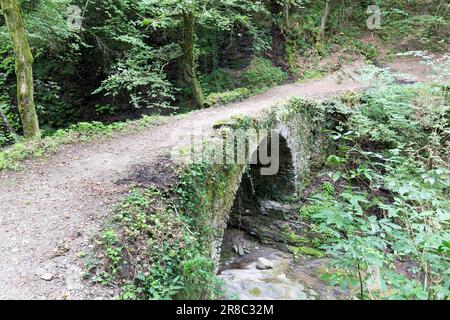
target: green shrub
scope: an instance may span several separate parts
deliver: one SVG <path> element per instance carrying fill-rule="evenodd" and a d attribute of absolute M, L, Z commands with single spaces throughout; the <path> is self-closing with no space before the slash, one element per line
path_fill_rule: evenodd
<path fill-rule="evenodd" d="M 171 55 L 177 55 L 177 48 L 172 46 L 163 47 L 156 49 L 150 47 L 138 40 L 137 42 L 141 47 L 137 50 L 128 52 L 123 60 L 119 62 L 114 66 L 113 71 L 107 79 L 103 80 L 100 87 L 93 92 L 93 94 L 102 94 L 113 97 L 128 96 L 128 100 L 131 105 L 137 108 L 145 107 L 148 108 L 172 108 L 172 103 L 175 98 L 175 89 L 172 83 L 167 79 L 167 75 L 163 71 L 163 66 L 164 62 L 159 60 L 162 52 L 171 52 Z"/>
<path fill-rule="evenodd" d="M 214 93 L 219 93 L 228 91 L 236 86 L 236 81 L 232 75 L 229 70 L 219 68 L 214 70 L 210 74 L 198 76 L 205 95 L 208 95 Z"/>
<path fill-rule="evenodd" d="M 111 224 L 100 237 L 98 250 L 104 258 L 96 267 L 90 269 L 92 281 L 105 285 L 114 284 L 121 288 L 119 299 L 208 299 L 216 289 L 213 261 L 203 254 L 199 240 L 202 236 L 193 231 L 192 220 L 186 216 L 178 214 L 170 204 L 171 200 L 153 187 L 146 190 L 135 189 L 128 196 L 117 208 Z"/>
<path fill-rule="evenodd" d="M 402 50 L 427 50 L 441 52 L 445 52 L 446 48 L 446 40 L 449 35 L 449 22 L 445 15 L 445 10 L 437 10 L 431 14 L 411 12 L 406 11 L 402 8 L 395 8 L 395 6 L 389 9 L 389 19 L 386 19 L 386 26 L 382 30 L 382 36 L 396 44 Z"/>
<path fill-rule="evenodd" d="M 184 284 L 184 288 L 182 294 L 182 299 L 207 299 L 214 295 L 217 289 L 217 283 L 214 276 L 214 269 L 215 265 L 212 260 L 204 256 L 197 255 L 191 259 L 186 261 L 182 264 Z"/>
<path fill-rule="evenodd" d="M 245 88 L 239 88 L 234 90 L 220 93 L 213 93 L 208 96 L 206 100 L 206 105 L 209 106 L 214 106 L 226 104 L 228 103 L 240 101 L 244 99 L 249 97 L 251 95 L 251 91 L 249 89 Z"/>
<path fill-rule="evenodd" d="M 283 82 L 287 80 L 287 73 L 276 67 L 268 60 L 263 58 L 257 57 L 252 60 L 248 68 L 242 73 L 241 78 L 241 85 L 250 89 L 253 90 L 270 87 L 282 84 Z"/>
<path fill-rule="evenodd" d="M 450 278 L 448 263 L 450 238 L 449 233 L 449 207 L 448 192 L 450 183 L 448 166 L 449 134 L 450 130 L 447 116 L 449 108 L 445 91 L 438 87 L 421 85 L 409 86 L 390 85 L 382 88 L 371 90 L 362 96 L 357 105 L 335 104 L 328 109 L 331 119 L 338 119 L 334 132 L 330 134 L 330 143 L 336 144 L 336 155 L 328 159 L 327 174 L 341 184 L 343 190 L 338 192 L 328 187 L 324 188 L 327 198 L 318 195 L 311 197 L 308 215 L 318 226 L 319 231 L 328 234 L 327 243 L 321 247 L 333 258 L 331 271 L 322 278 L 350 289 L 357 290 L 359 299 L 448 299 Z M 404 266 L 407 272 L 399 271 Z"/>

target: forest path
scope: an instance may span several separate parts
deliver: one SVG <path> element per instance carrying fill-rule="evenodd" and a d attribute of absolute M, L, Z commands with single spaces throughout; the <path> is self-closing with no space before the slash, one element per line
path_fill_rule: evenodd
<path fill-rule="evenodd" d="M 219 120 L 226 120 L 232 116 L 243 115 L 254 116 L 277 103 L 295 97 L 325 98 L 350 90 L 363 90 L 366 86 L 357 79 L 357 71 L 363 69 L 364 63 L 357 62 L 319 80 L 283 85 L 242 102 L 190 113 L 170 120 L 165 124 L 149 128 L 142 132 L 111 138 L 105 141 L 86 144 L 75 144 L 62 147 L 60 151 L 47 159 L 26 161 L 24 170 L 20 172 L 0 172 L 0 299 L 74 299 L 108 297 L 109 292 L 94 292 L 81 281 L 82 261 L 77 257 L 80 253 L 89 251 L 89 239 L 102 224 L 116 202 L 127 193 L 126 187 L 114 183 L 129 176 L 138 165 L 155 166 L 158 162 L 158 157 L 166 154 L 174 147 L 183 147 L 180 137 L 197 128 L 211 128 Z M 403 72 L 410 70 L 422 81 L 425 74 L 416 60 L 414 68 L 410 62 L 398 63 L 395 67 Z"/>

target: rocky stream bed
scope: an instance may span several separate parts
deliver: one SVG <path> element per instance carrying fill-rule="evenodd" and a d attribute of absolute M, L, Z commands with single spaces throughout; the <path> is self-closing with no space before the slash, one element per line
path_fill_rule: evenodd
<path fill-rule="evenodd" d="M 329 286 L 318 277 L 326 264 L 326 259 L 307 256 L 298 256 L 295 260 L 292 254 L 261 244 L 254 238 L 239 229 L 229 228 L 226 232 L 222 248 L 222 254 L 218 276 L 223 283 L 223 299 L 257 300 L 332 300 L 345 298 L 345 293 L 338 288 Z"/>

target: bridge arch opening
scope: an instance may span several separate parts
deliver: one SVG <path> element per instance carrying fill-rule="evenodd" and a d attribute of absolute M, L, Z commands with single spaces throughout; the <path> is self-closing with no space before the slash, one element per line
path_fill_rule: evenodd
<path fill-rule="evenodd" d="M 268 231 L 274 222 L 284 219 L 281 213 L 274 209 L 278 206 L 280 201 L 287 196 L 292 196 L 296 191 L 296 175 L 294 154 L 289 145 L 288 140 L 282 133 L 278 133 L 278 137 L 277 142 L 278 152 L 274 153 L 271 149 L 272 143 L 264 139 L 254 152 L 256 163 L 250 165 L 244 173 L 241 180 L 235 196 L 233 205 L 230 211 L 222 249 L 226 246 L 230 246 L 226 238 L 228 230 L 235 229 L 240 230 L 255 237 L 259 242 L 264 243 L 268 242 L 271 237 L 267 237 Z M 262 174 L 262 169 L 271 165 L 263 165 L 260 156 L 260 149 L 266 146 L 268 147 L 268 154 L 271 156 L 278 154 L 278 163 L 279 167 L 276 174 L 268 175 Z"/>

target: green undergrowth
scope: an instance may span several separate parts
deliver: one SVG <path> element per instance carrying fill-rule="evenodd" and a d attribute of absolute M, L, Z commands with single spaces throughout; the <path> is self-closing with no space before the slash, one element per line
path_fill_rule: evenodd
<path fill-rule="evenodd" d="M 253 95 L 254 93 L 250 89 L 246 88 L 239 88 L 232 90 L 218 93 L 214 93 L 210 94 L 207 98 L 206 105 L 209 106 L 213 106 L 224 105 L 230 103 L 241 101 Z"/>
<path fill-rule="evenodd" d="M 86 260 L 87 274 L 93 282 L 121 288 L 118 299 L 131 300 L 166 299 L 205 299 L 214 297 L 218 284 L 214 277 L 214 265 L 204 249 L 204 235 L 198 232 L 197 224 L 193 218 L 181 211 L 174 205 L 172 197 L 162 193 L 154 187 L 145 190 L 134 189 L 122 203 L 118 205 L 112 218 L 105 229 L 96 239 L 97 248 L 94 256 Z"/>
<path fill-rule="evenodd" d="M 314 248 L 301 246 L 288 246 L 289 250 L 293 255 L 294 262 L 298 260 L 299 256 L 303 256 L 306 255 L 318 258 L 322 258 L 325 254 L 320 250 Z"/>
<path fill-rule="evenodd" d="M 450 248 L 449 226 L 450 214 L 449 190 L 450 185 L 448 165 L 449 149 L 449 103 L 448 88 L 436 85 L 397 86 L 389 82 L 389 85 L 327 104 L 326 111 L 332 125 L 327 138 L 334 150 L 328 158 L 322 175 L 326 180 L 308 199 L 307 203 L 300 209 L 299 219 L 311 223 L 322 236 L 322 243 L 319 247 L 333 260 L 329 271 L 321 277 L 334 285 L 353 290 L 357 299 L 448 299 L 450 280 L 449 266 Z"/>
<path fill-rule="evenodd" d="M 117 207 L 111 220 L 96 240 L 97 247 L 92 256 L 86 259 L 87 275 L 93 282 L 121 288 L 118 299 L 213 299 L 220 295 L 221 286 L 215 275 L 216 262 L 212 258 L 213 242 L 215 234 L 213 223 L 227 206 L 231 206 L 233 199 L 231 188 L 241 168 L 237 166 L 219 166 L 203 163 L 189 165 L 179 173 L 179 182 L 170 190 L 160 191 L 155 188 L 144 190 L 136 189 Z"/>
<path fill-rule="evenodd" d="M 116 134 L 126 134 L 142 130 L 150 126 L 162 124 L 168 119 L 161 116 L 144 116 L 140 119 L 134 121 L 118 122 L 110 124 L 104 124 L 100 122 L 84 122 L 73 125 L 66 129 L 61 129 L 49 136 L 45 137 L 40 140 L 29 141 L 21 140 L 11 146 L 0 149 L 0 170 L 16 170 L 21 168 L 21 162 L 28 159 L 48 156 L 55 153 L 61 145 L 83 142 L 83 143 L 110 137 Z"/>
<path fill-rule="evenodd" d="M 262 93 L 275 86 L 283 84 L 287 79 L 288 75 L 278 67 L 274 66 L 270 60 L 259 57 L 254 57 L 251 61 L 250 65 L 238 75 L 237 74 L 232 82 L 230 76 L 223 72 L 221 73 L 216 70 L 213 73 L 216 77 L 211 78 L 209 83 L 204 85 L 205 88 L 220 90 L 210 92 L 206 100 L 206 105 L 210 107 L 241 101 L 249 97 Z M 218 74 L 222 74 L 222 76 L 216 76 Z"/>
<path fill-rule="evenodd" d="M 270 87 L 282 84 L 283 82 L 287 80 L 287 73 L 278 68 L 273 65 L 271 61 L 263 58 L 255 57 L 251 62 L 249 67 L 241 74 L 240 78 L 241 84 L 251 90 L 255 90 L 264 87 Z"/>

